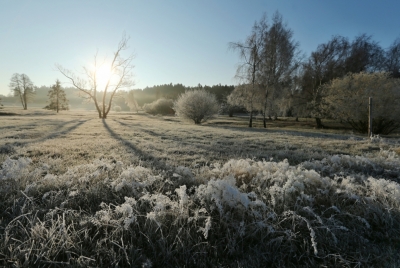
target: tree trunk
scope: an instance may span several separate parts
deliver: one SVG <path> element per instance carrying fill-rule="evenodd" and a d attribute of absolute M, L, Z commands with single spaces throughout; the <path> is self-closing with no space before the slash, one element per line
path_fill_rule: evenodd
<path fill-rule="evenodd" d="M 27 101 L 26 92 L 26 88 L 23 95 L 23 99 L 24 103 L 23 104 L 24 110 L 27 110 Z"/>
<path fill-rule="evenodd" d="M 250 113 L 249 123 L 249 127 L 252 128 L 253 114 L 252 110 Z"/>
<path fill-rule="evenodd" d="M 297 115 L 295 121 L 298 122 L 299 120 L 298 116 Z"/>
<path fill-rule="evenodd" d="M 323 128 L 323 124 L 322 123 L 321 118 L 315 118 L 317 126 L 317 128 Z"/>
<path fill-rule="evenodd" d="M 234 112 L 232 111 L 234 110 L 229 110 L 229 115 L 228 113 L 229 117 L 233 117 Z"/>
<path fill-rule="evenodd" d="M 267 114 L 263 113 L 263 125 L 265 129 L 266 127 L 266 115 Z"/>

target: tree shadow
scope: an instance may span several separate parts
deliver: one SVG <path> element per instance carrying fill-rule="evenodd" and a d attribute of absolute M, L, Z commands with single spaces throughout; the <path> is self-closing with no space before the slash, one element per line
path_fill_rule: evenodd
<path fill-rule="evenodd" d="M 183 146 L 183 154 L 191 156 L 193 151 L 192 146 L 197 150 L 201 150 L 205 152 L 199 154 L 203 156 L 206 155 L 209 157 L 217 155 L 226 158 L 234 158 L 239 156 L 232 151 L 231 147 L 235 142 L 229 141 L 229 137 L 217 137 L 221 140 L 216 141 L 218 145 L 216 147 L 214 142 L 211 142 L 209 138 L 198 138 L 194 136 L 189 133 L 191 140 L 186 144 L 181 142 L 186 139 L 178 135 L 174 135 L 173 133 L 168 133 L 162 132 L 158 133 L 154 131 L 149 130 L 137 123 L 127 124 L 114 119 L 112 119 L 116 122 L 125 127 L 135 127 L 138 133 L 142 132 L 147 134 L 153 137 L 160 137 L 163 141 L 163 143 L 169 144 L 169 148 L 173 148 L 172 144 L 176 143 L 180 145 L 175 148 L 177 152 L 181 151 Z M 202 141 L 208 141 L 207 145 Z M 178 153 L 179 155 L 182 153 Z"/>
<path fill-rule="evenodd" d="M 52 139 L 57 137 L 61 135 L 65 135 L 70 132 L 71 132 L 91 119 L 87 119 L 83 120 L 80 120 L 77 124 L 73 125 L 70 127 L 66 129 L 49 135 L 45 138 L 43 139 Z M 72 120 L 75 121 L 77 120 Z"/>
<path fill-rule="evenodd" d="M 169 149 L 176 147 L 178 152 L 181 151 L 185 154 L 191 155 L 190 152 L 197 149 L 201 155 L 207 158 L 219 160 L 227 160 L 231 158 L 244 158 L 267 159 L 273 158 L 280 161 L 286 159 L 295 164 L 300 163 L 309 159 L 308 153 L 313 147 L 307 145 L 314 140 L 321 142 L 332 140 L 333 141 L 341 142 L 355 137 L 350 135 L 323 133 L 309 133 L 301 131 L 277 129 L 250 128 L 231 126 L 222 126 L 206 125 L 198 126 L 198 132 L 195 128 L 191 128 L 192 133 L 184 133 L 189 140 L 179 134 L 172 132 L 167 132 L 157 128 L 150 130 L 137 123 L 124 123 L 117 120 L 113 120 L 122 126 L 136 129 L 136 133 L 145 133 L 151 137 L 157 137 L 161 139 L 159 142 L 167 144 Z M 288 141 L 288 143 L 276 141 L 273 138 L 282 135 L 294 141 L 297 139 L 310 139 L 303 145 Z M 316 154 L 312 153 L 314 158 L 321 157 L 330 152 L 330 148 L 317 148 Z M 267 137 L 269 140 L 251 142 L 251 139 L 259 136 Z M 227 129 L 226 133 L 218 133 L 214 131 L 218 129 Z M 176 154 L 171 149 L 170 154 Z M 244 138 L 248 135 L 250 140 Z"/>
<path fill-rule="evenodd" d="M 156 167 L 165 170 L 169 170 L 170 166 L 166 164 L 164 160 L 160 159 L 160 158 L 146 152 L 145 152 L 127 140 L 122 138 L 122 137 L 113 130 L 110 127 L 107 123 L 107 119 L 102 119 L 103 124 L 105 128 L 111 136 L 115 139 L 119 141 L 126 147 L 134 152 L 135 154 L 139 156 L 139 158 L 149 164 L 149 167 Z M 121 124 L 121 123 L 115 120 L 113 121 L 115 121 Z M 151 165 L 154 164 L 156 165 Z"/>
<path fill-rule="evenodd" d="M 45 141 L 45 140 L 57 138 L 58 136 L 65 135 L 70 132 L 77 128 L 86 122 L 91 119 L 85 119 L 87 120 L 82 120 L 75 124 L 67 128 L 61 130 L 54 133 L 51 133 L 43 137 L 37 139 L 33 139 L 29 141 L 20 141 L 22 142 L 16 141 L 12 145 L 19 146 L 23 146 L 29 144 L 37 143 Z M 72 122 L 76 122 L 76 120 L 72 120 L 65 123 L 64 122 L 56 125 L 55 124 L 56 128 L 59 126 L 64 125 L 64 126 Z M 37 125 L 31 125 L 33 124 L 29 125 L 31 126 L 40 127 Z"/>
<path fill-rule="evenodd" d="M 128 127 L 136 126 L 134 127 L 139 128 L 140 128 L 140 131 L 144 132 L 152 136 L 159 136 L 159 134 L 151 130 L 149 130 L 140 125 L 141 124 L 133 123 L 129 124 L 121 122 L 121 121 L 114 119 L 113 120 L 113 121 L 118 123 L 123 126 Z"/>
<path fill-rule="evenodd" d="M 300 131 L 294 130 L 275 129 L 267 128 L 252 128 L 236 126 L 231 126 L 209 125 L 204 125 L 201 127 L 216 128 L 225 129 L 243 133 L 246 132 L 256 132 L 268 134 L 269 133 L 280 133 L 285 135 L 294 136 L 313 138 L 327 139 L 340 140 L 347 140 L 352 137 L 355 137 L 352 135 L 327 133 L 307 132 L 299 130 Z"/>

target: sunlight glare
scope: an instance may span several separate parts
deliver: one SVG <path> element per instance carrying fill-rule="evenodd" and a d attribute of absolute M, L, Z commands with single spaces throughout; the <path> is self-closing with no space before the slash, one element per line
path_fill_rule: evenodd
<path fill-rule="evenodd" d="M 109 79 L 111 79 L 110 84 L 111 85 L 113 73 L 111 72 L 110 67 L 108 64 L 103 64 L 98 67 L 97 68 L 96 72 L 98 89 L 103 91 Z"/>

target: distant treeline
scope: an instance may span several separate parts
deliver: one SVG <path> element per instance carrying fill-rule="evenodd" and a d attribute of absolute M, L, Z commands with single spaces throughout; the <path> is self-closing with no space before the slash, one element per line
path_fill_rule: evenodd
<path fill-rule="evenodd" d="M 163 98 L 171 99 L 175 100 L 179 95 L 187 90 L 202 88 L 216 95 L 218 101 L 222 103 L 226 102 L 226 97 L 233 91 L 234 87 L 233 85 L 221 85 L 221 84 L 210 86 L 200 84 L 195 87 L 188 87 L 181 84 L 171 84 L 157 85 L 140 89 L 135 89 L 133 90 L 135 98 L 139 106 L 142 106 L 147 103 L 150 103 L 158 99 Z M 81 92 L 77 89 L 72 87 L 63 87 L 71 109 L 80 109 L 93 110 L 94 108 L 93 104 L 84 99 Z M 34 89 L 35 94 L 33 99 L 30 103 L 30 107 L 45 107 L 49 102 L 48 93 L 50 89 L 50 86 L 41 86 Z M 130 110 L 125 101 L 126 92 L 120 92 L 119 96 L 115 97 L 112 105 L 116 106 L 120 106 L 122 111 L 128 111 Z M 0 95 L 0 97 L 4 106 L 20 106 L 21 103 L 18 97 L 10 96 L 4 96 Z"/>

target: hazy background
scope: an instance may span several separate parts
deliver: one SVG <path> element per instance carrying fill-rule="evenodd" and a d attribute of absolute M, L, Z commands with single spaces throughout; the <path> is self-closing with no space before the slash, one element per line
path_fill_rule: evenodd
<path fill-rule="evenodd" d="M 340 34 L 351 39 L 362 33 L 370 34 L 384 49 L 400 36 L 399 26 L 400 22 L 400 1 L 346 0 L 324 1 L 303 0 L 281 1 L 272 0 L 256 1 L 211 0 L 125 1 L 76 0 L 62 1 L 22 1 L 0 0 L 0 94 L 5 95 L 10 93 L 8 86 L 12 73 L 26 73 L 36 86 L 50 86 L 58 77 L 63 83 L 67 81 L 54 69 L 54 64 L 58 63 L 71 70 L 80 70 L 81 66 L 89 64 L 98 49 L 100 57 L 110 59 L 124 31 L 131 37 L 129 53 L 136 54 L 135 64 L 136 88 L 169 83 L 180 83 L 186 86 L 194 86 L 199 83 L 210 85 L 219 84 L 235 84 L 234 76 L 238 59 L 237 55 L 228 49 L 228 43 L 244 40 L 249 33 L 255 20 L 259 20 L 265 11 L 270 18 L 277 9 L 293 31 L 295 40 L 299 41 L 301 50 L 307 55 L 320 44 L 328 41 L 332 35 Z"/>

